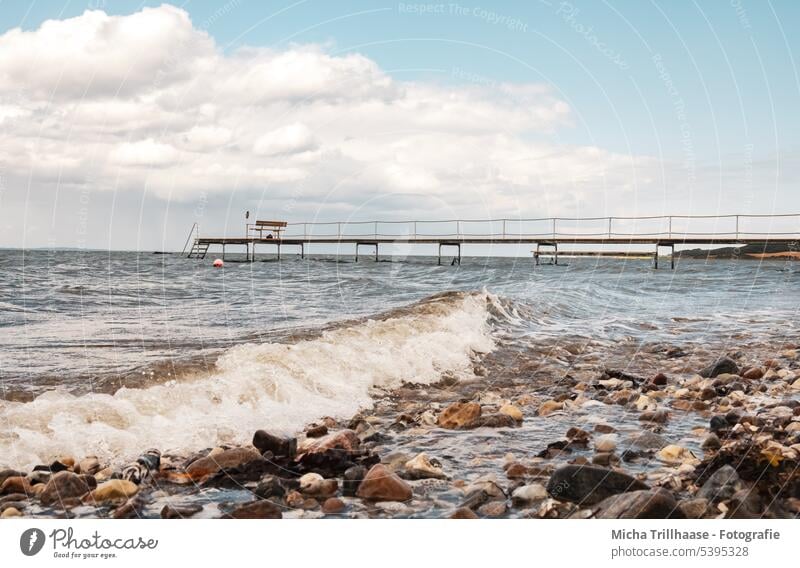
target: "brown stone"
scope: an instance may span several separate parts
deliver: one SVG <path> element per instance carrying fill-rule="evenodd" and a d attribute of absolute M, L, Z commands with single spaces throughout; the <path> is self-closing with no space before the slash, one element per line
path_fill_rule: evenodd
<path fill-rule="evenodd" d="M 503 501 L 492 501 L 479 507 L 477 512 L 479 516 L 491 518 L 497 518 L 503 516 L 507 510 L 507 504 Z"/>
<path fill-rule="evenodd" d="M 4 481 L 0 487 L 0 495 L 7 495 L 15 493 L 29 495 L 33 494 L 32 487 L 26 477 L 16 476 L 14 477 L 9 477 Z"/>
<path fill-rule="evenodd" d="M 84 479 L 80 476 L 74 473 L 67 471 L 61 471 L 52 476 L 45 486 L 40 496 L 41 502 L 45 505 L 60 503 L 65 506 L 72 503 L 72 500 L 76 499 L 84 495 L 89 491 L 89 487 Z"/>
<path fill-rule="evenodd" d="M 227 515 L 226 518 L 239 519 L 282 519 L 282 513 L 280 507 L 274 503 L 268 500 L 260 500 L 254 502 L 248 503 L 237 508 Z"/>
<path fill-rule="evenodd" d="M 449 518 L 452 519 L 479 519 L 478 515 L 473 511 L 467 507 L 460 507 L 451 514 Z"/>
<path fill-rule="evenodd" d="M 362 498 L 375 501 L 406 501 L 412 498 L 412 489 L 407 483 L 391 472 L 383 464 L 376 464 L 369 471 L 359 486 L 356 495 Z"/>
<path fill-rule="evenodd" d="M 642 490 L 627 492 L 611 496 L 599 503 L 596 508 L 596 518 L 607 519 L 656 519 L 679 518 L 684 517 L 671 493 L 663 489 Z"/>
<path fill-rule="evenodd" d="M 747 369 L 742 376 L 747 379 L 752 380 L 759 380 L 764 376 L 764 372 L 761 368 L 757 367 Z"/>
<path fill-rule="evenodd" d="M 453 403 L 442 411 L 438 416 L 438 425 L 443 428 L 452 429 L 457 429 L 465 426 L 477 420 L 481 415 L 481 407 L 477 403 L 469 402 L 467 403 Z"/>
<path fill-rule="evenodd" d="M 263 461 L 262 456 L 256 451 L 249 448 L 240 447 L 222 451 L 197 460 L 191 463 L 186 469 L 186 473 L 192 480 L 199 481 L 211 476 L 221 471 L 238 468 L 255 461 Z"/>
<path fill-rule="evenodd" d="M 639 421 L 658 423 L 665 423 L 668 419 L 669 416 L 667 411 L 663 410 L 656 410 L 654 411 L 646 411 L 641 413 L 639 417 Z"/>
<path fill-rule="evenodd" d="M 336 514 L 340 513 L 344 510 L 346 506 L 344 502 L 340 499 L 336 497 L 331 497 L 326 500 L 322 505 L 322 511 L 326 514 Z"/>
<path fill-rule="evenodd" d="M 202 505 L 196 504 L 198 505 L 165 505 L 162 509 L 160 513 L 161 518 L 168 519 L 179 519 L 191 517 L 203 509 Z"/>
<path fill-rule="evenodd" d="M 563 409 L 563 403 L 552 400 L 548 400 L 541 405 L 537 411 L 538 415 L 542 416 L 546 416 L 556 411 Z"/>

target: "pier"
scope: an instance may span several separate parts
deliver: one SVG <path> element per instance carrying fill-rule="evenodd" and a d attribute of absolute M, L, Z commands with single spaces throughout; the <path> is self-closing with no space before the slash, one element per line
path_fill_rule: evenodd
<path fill-rule="evenodd" d="M 534 262 L 538 265 L 543 258 L 557 265 L 559 257 L 587 256 L 652 259 L 654 268 L 658 268 L 660 252 L 667 251 L 671 269 L 675 266 L 676 246 L 696 246 L 785 245 L 789 250 L 800 251 L 800 214 L 750 215 L 726 215 L 690 215 L 621 217 L 555 217 L 524 219 L 467 219 L 445 220 L 300 222 L 257 221 L 246 226 L 245 235 L 238 237 L 217 237 L 201 236 L 197 222 L 193 225 L 182 252 L 191 258 L 204 258 L 212 247 L 219 247 L 223 258 L 233 247 L 245 253 L 246 261 L 255 261 L 257 249 L 277 254 L 278 260 L 287 249 L 304 257 L 311 244 L 352 245 L 354 260 L 359 261 L 361 249 L 367 248 L 377 262 L 381 245 L 434 245 L 438 247 L 438 263 L 442 264 L 443 252 L 452 251 L 451 264 L 460 264 L 464 245 L 531 245 Z M 577 250 L 573 247 L 584 245 L 595 247 L 591 250 Z"/>

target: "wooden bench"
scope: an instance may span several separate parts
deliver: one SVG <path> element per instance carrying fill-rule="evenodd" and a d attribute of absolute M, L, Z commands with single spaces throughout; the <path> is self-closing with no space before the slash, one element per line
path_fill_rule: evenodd
<path fill-rule="evenodd" d="M 287 226 L 287 222 L 283 221 L 256 220 L 254 224 L 250 225 L 250 230 L 254 233 L 258 233 L 259 238 L 262 239 L 267 238 L 268 239 L 272 238 L 279 239 L 281 238 L 281 232 L 284 231 Z M 266 237 L 264 235 L 265 231 L 267 233 Z"/>

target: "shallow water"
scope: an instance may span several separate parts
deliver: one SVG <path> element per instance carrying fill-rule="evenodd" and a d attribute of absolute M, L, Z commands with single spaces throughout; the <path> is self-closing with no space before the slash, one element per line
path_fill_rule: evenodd
<path fill-rule="evenodd" d="M 434 383 L 444 374 L 470 379 L 475 365 L 488 367 L 481 378 L 486 389 L 503 374 L 534 377 L 537 370 L 577 372 L 610 366 L 634 371 L 643 369 L 668 346 L 686 349 L 682 365 L 698 367 L 713 354 L 739 350 L 764 354 L 799 336 L 800 270 L 797 263 L 777 261 L 682 261 L 676 270 L 653 270 L 647 260 L 563 259 L 567 264 L 534 267 L 530 258 L 465 258 L 461 266 L 437 266 L 435 259 L 415 257 L 374 262 L 324 257 L 250 263 L 228 262 L 223 270 L 212 269 L 210 258 L 200 262 L 171 255 L 120 252 L 0 251 L 0 387 L 0 465 L 28 467 L 66 453 L 78 456 L 93 454 L 118 464 L 150 446 L 181 454 L 222 443 L 245 443 L 257 427 L 290 433 L 323 415 L 345 418 L 370 405 L 381 393 L 405 383 Z M 541 423 L 532 418 L 510 444 L 538 445 L 559 422 Z M 492 443 L 498 453 L 514 449 Z"/>

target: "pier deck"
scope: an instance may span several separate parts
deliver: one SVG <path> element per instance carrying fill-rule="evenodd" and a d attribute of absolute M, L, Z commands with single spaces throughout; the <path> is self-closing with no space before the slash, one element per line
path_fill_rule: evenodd
<path fill-rule="evenodd" d="M 557 264 L 558 256 L 585 256 L 652 257 L 657 269 L 660 248 L 667 248 L 674 268 L 675 246 L 696 246 L 783 245 L 792 250 L 800 250 L 800 214 L 766 215 L 612 217 L 469 220 L 421 221 L 387 221 L 288 223 L 284 232 L 272 238 L 250 235 L 239 237 L 200 237 L 198 226 L 194 225 L 183 251 L 192 242 L 188 256 L 203 258 L 212 246 L 221 246 L 223 257 L 228 246 L 245 246 L 246 259 L 254 261 L 257 247 L 272 246 L 280 258 L 282 247 L 299 247 L 300 256 L 305 256 L 306 249 L 310 244 L 333 245 L 354 245 L 354 256 L 358 260 L 360 246 L 373 247 L 377 260 L 380 245 L 438 245 L 440 264 L 443 247 L 457 248 L 453 263 L 460 263 L 462 245 L 536 245 L 533 255 L 538 265 L 539 257 L 552 257 Z M 651 246 L 651 251 L 604 251 L 607 246 L 622 247 Z M 592 251 L 558 250 L 562 245 L 593 245 L 599 248 Z"/>

